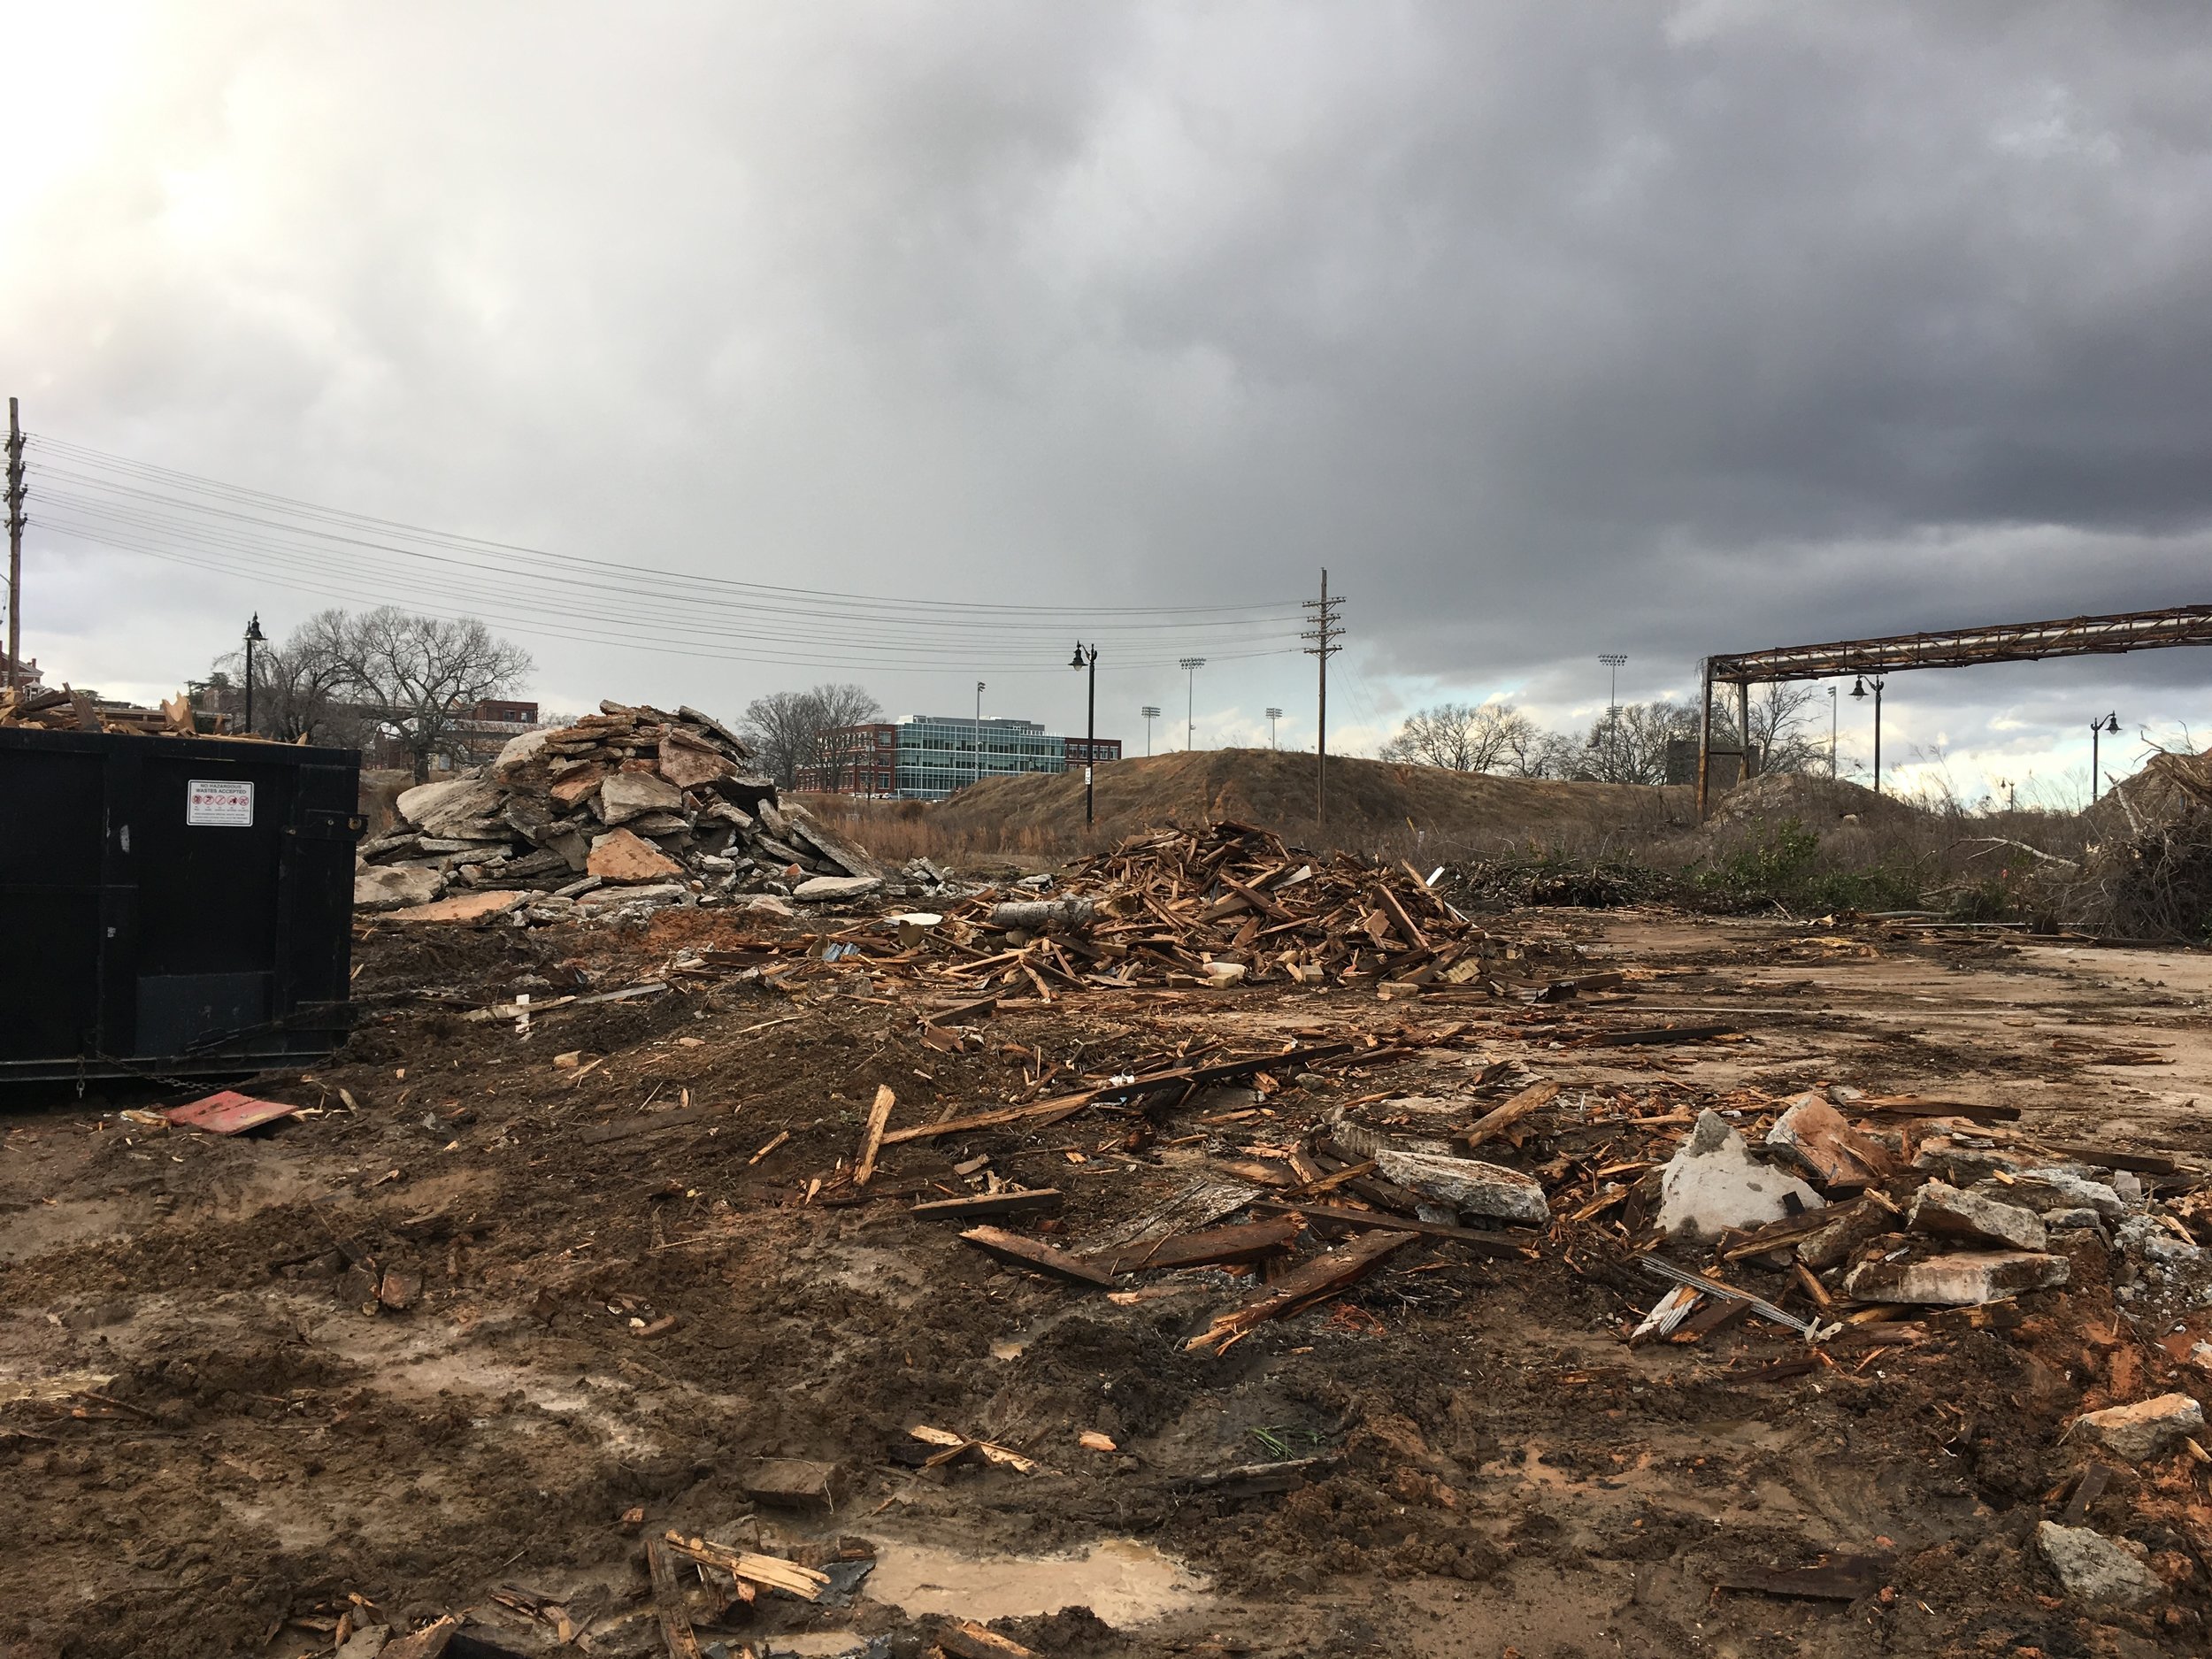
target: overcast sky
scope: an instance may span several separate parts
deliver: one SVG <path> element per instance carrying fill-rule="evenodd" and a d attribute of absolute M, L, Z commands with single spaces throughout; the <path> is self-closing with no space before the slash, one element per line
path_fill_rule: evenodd
<path fill-rule="evenodd" d="M 1705 652 L 2212 600 L 2212 23 L 2196 4 L 1397 3 L 651 4 L 115 4 L 11 5 L 10 165 L 0 175 L 0 363 L 33 434 L 310 503 L 618 565 L 860 595 L 1046 606 L 1101 620 L 1100 730 L 1141 745 L 1141 703 L 1166 706 L 1156 741 L 1178 745 L 1191 653 L 1200 743 L 1261 738 L 1278 703 L 1285 744 L 1313 741 L 1313 669 L 1284 624 L 1143 633 L 1101 607 L 1248 606 L 1286 616 L 1329 566 L 1350 631 L 1332 681 L 1332 746 L 1370 749 L 1416 703 L 1508 694 L 1560 726 L 1586 722 L 1606 695 L 1598 652 L 1626 652 L 1623 698 L 1686 693 Z M 739 640 L 682 655 L 590 625 L 604 593 L 549 575 L 481 582 L 480 610 L 537 657 L 532 693 L 563 710 L 611 696 L 735 710 L 764 689 L 858 679 L 895 713 L 984 709 L 1081 729 L 1062 618 L 976 641 L 938 630 L 902 657 L 828 618 L 791 616 L 779 662 Z M 321 604 L 375 597 L 460 609 L 374 564 L 219 571 L 163 557 L 160 523 L 96 547 L 42 499 L 35 446 L 26 643 L 50 675 L 149 699 L 204 671 L 255 609 L 275 634 Z M 1886 758 L 1945 752 L 1954 784 L 2086 782 L 2086 719 L 2116 708 L 2130 734 L 2212 726 L 2202 656 L 2186 652 L 1892 679 Z"/>

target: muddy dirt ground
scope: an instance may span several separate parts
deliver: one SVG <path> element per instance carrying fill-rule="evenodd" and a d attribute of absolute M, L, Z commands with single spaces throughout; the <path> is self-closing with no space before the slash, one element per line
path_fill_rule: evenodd
<path fill-rule="evenodd" d="M 933 1614 L 964 1616 L 1047 1655 L 2192 1655 L 2208 1651 L 2212 1507 L 2187 1456 L 2127 1471 L 2088 1509 L 2088 1524 L 2144 1545 L 2171 1599 L 2137 1615 L 2068 1602 L 2032 1542 L 2084 1455 L 2059 1437 L 2079 1409 L 2211 1381 L 2119 1315 L 2094 1249 L 2012 1330 L 1924 1327 L 1899 1344 L 1840 1340 L 1808 1370 L 1792 1333 L 1752 1320 L 1693 1347 L 1624 1342 L 1656 1292 L 1609 1222 L 1557 1220 L 1525 1257 L 1492 1261 L 1425 1240 L 1341 1296 L 1207 1356 L 1183 1344 L 1252 1286 L 1217 1269 L 1128 1280 L 1173 1293 L 1118 1302 L 997 1264 L 909 1207 L 996 1178 L 1068 1194 L 1057 1217 L 1006 1224 L 1080 1249 L 1239 1157 L 1266 1157 L 1348 1098 L 1462 1093 L 1495 1061 L 1565 1085 L 1566 1114 L 1498 1156 L 1561 1187 L 1666 1156 L 1695 1108 L 1831 1083 L 2023 1106 L 2023 1129 L 2212 1164 L 2212 957 L 1903 929 L 1541 910 L 1492 923 L 1559 959 L 1652 970 L 1595 1008 L 1379 999 L 1372 988 L 1090 993 L 1001 1006 L 975 1052 L 947 1055 L 918 1040 L 912 982 L 831 962 L 764 979 L 680 975 L 660 995 L 482 1022 L 465 1010 L 663 978 L 685 952 L 757 938 L 764 924 L 709 911 L 664 917 L 645 930 L 364 930 L 356 946 L 364 1021 L 333 1064 L 249 1086 L 311 1111 L 234 1139 L 151 1127 L 123 1112 L 184 1098 L 155 1087 L 10 1100 L 0 1125 L 0 1651 L 13 1655 L 296 1655 L 329 1650 L 337 1632 L 465 1612 L 475 1651 L 659 1653 L 641 1539 L 665 1527 L 838 1566 L 838 1594 L 730 1607 L 694 1588 L 701 1640 L 731 1653 L 923 1653 Z M 893 1127 L 1048 1093 L 1180 1052 L 1373 1035 L 1379 1051 L 1141 1113 L 1125 1108 L 891 1147 L 864 1193 L 849 1173 L 878 1086 L 897 1093 Z M 1716 1589 L 1740 1568 L 1810 1565 L 1831 1553 L 1883 1557 L 1880 1593 L 1844 1602 Z M 1571 1047 L 1588 1024 L 1709 1016 L 1735 1023 L 1745 1040 L 1651 1050 Z M 743 1488 L 761 1457 L 835 1463 L 833 1515 L 764 1509 Z M 1224 1499 L 1190 1483 L 1235 1464 L 1324 1457 L 1301 1490 Z M 992 1440 L 1035 1462 L 914 1467 L 918 1424 Z M 387 1271 L 422 1281 L 403 1310 L 373 1300 Z M 692 1115 L 621 1138 L 589 1133 L 689 1107 Z M 1785 1279 L 1746 1269 L 1740 1282 L 1778 1296 Z"/>

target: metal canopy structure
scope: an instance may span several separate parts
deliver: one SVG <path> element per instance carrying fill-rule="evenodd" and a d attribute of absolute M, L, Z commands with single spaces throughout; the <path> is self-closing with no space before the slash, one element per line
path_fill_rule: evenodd
<path fill-rule="evenodd" d="M 1747 740 L 1749 688 L 1752 684 L 1880 673 L 1893 670 L 1964 667 L 1997 663 L 2126 652 L 2147 649 L 2212 644 L 2212 605 L 2193 605 L 2157 611 L 1933 632 L 1784 648 L 1709 657 L 1703 665 L 1696 810 L 1701 822 L 1708 811 L 1710 757 L 1716 755 L 1740 757 L 1744 778 L 1756 769 Z M 1715 682 L 1736 687 L 1740 748 L 1715 748 L 1712 742 L 1711 703 Z"/>

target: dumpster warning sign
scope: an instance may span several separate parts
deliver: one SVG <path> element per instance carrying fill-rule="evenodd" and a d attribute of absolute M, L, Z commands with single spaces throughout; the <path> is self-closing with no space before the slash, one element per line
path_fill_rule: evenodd
<path fill-rule="evenodd" d="M 188 784 L 187 824 L 192 826 L 251 827 L 254 820 L 254 786 L 252 782 L 192 780 Z"/>

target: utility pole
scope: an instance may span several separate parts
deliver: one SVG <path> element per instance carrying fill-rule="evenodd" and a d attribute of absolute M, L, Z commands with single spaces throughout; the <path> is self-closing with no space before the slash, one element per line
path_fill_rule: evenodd
<path fill-rule="evenodd" d="M 1205 665 L 1207 658 L 1193 657 L 1179 659 L 1179 665 L 1187 671 L 1187 753 L 1194 749 L 1194 672 L 1196 668 Z"/>
<path fill-rule="evenodd" d="M 1326 794 L 1325 780 L 1326 743 L 1326 666 L 1329 657 L 1342 648 L 1335 642 L 1344 632 L 1337 609 L 1342 603 L 1342 595 L 1330 596 L 1327 570 L 1322 569 L 1320 598 L 1302 602 L 1302 607 L 1313 613 L 1314 626 L 1302 633 L 1301 638 L 1313 642 L 1303 649 L 1306 654 L 1316 655 L 1318 660 L 1318 715 L 1316 810 L 1317 830 L 1325 825 Z"/>
<path fill-rule="evenodd" d="M 1280 708 L 1270 706 L 1264 710 L 1265 717 L 1269 719 L 1271 727 L 1271 749 L 1279 749 L 1276 724 L 1285 712 Z"/>
<path fill-rule="evenodd" d="M 1147 742 L 1147 757 L 1150 757 L 1153 752 L 1152 741 L 1152 724 L 1163 712 L 1156 705 L 1143 705 L 1140 711 L 1146 723 Z"/>
<path fill-rule="evenodd" d="M 1086 803 L 1086 824 L 1087 828 L 1094 822 L 1094 796 L 1095 751 L 1095 666 L 1098 652 L 1095 644 L 1086 647 L 1079 641 L 1070 666 L 1079 670 L 1087 666 L 1089 672 L 1085 759 Z"/>
<path fill-rule="evenodd" d="M 7 688 L 12 692 L 17 684 L 21 657 L 20 611 L 21 608 L 21 541 L 24 526 L 24 440 L 19 423 L 18 398 L 10 396 L 5 471 L 7 525 L 9 539 L 7 661 L 4 678 Z"/>

